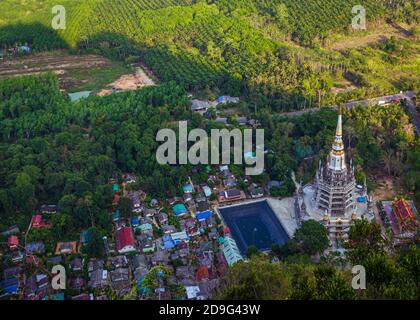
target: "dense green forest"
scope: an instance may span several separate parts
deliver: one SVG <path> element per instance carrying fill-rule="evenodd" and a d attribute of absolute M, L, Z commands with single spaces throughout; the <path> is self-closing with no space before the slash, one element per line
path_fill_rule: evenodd
<path fill-rule="evenodd" d="M 305 1 L 273 0 L 198 1 L 188 0 L 131 1 L 115 0 L 66 1 L 62 4 L 67 10 L 67 28 L 56 33 L 50 29 L 52 1 L 25 1 L 14 7 L 7 0 L 0 16 L 0 47 L 28 43 L 37 51 L 68 47 L 85 51 L 98 52 L 106 56 L 131 62 L 141 60 L 154 70 L 163 82 L 175 81 L 186 89 L 194 91 L 210 88 L 215 91 L 223 90 L 222 94 L 241 95 L 251 100 L 260 107 L 283 111 L 320 105 L 327 105 L 355 98 L 418 88 L 418 45 L 411 39 L 395 39 L 388 47 L 370 46 L 366 48 L 340 51 L 328 50 L 323 47 L 335 33 L 353 34 L 349 27 L 353 14 L 351 10 L 356 3 L 365 6 L 370 29 L 385 20 L 415 24 L 419 20 L 414 1 L 408 0 L 396 2 L 332 0 L 326 1 L 315 0 Z M 356 87 L 351 90 L 341 90 L 349 80 Z M 22 18 L 18 12 L 28 12 Z"/>

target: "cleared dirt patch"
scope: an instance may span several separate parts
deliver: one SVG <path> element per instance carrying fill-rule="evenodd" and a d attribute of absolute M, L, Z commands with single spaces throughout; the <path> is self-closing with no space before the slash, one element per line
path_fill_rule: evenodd
<path fill-rule="evenodd" d="M 328 49 L 337 50 L 344 50 L 354 48 L 358 48 L 365 47 L 372 44 L 382 42 L 387 40 L 392 36 L 402 38 L 406 38 L 409 36 L 409 32 L 401 26 L 397 25 L 383 24 L 383 25 L 373 28 L 373 31 L 369 31 L 369 28 L 365 33 L 361 33 L 353 35 L 340 37 L 327 46 Z"/>
<path fill-rule="evenodd" d="M 137 66 L 135 69 L 135 73 L 131 74 L 123 75 L 115 81 L 107 85 L 107 88 L 99 91 L 97 95 L 100 96 L 104 96 L 113 93 L 113 87 L 117 91 L 130 91 L 135 90 L 142 87 L 155 85 L 154 81 L 148 76 L 142 68 Z"/>

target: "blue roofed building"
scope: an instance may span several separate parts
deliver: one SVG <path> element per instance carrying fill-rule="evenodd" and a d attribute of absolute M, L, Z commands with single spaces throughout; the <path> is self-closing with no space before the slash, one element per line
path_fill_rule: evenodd
<path fill-rule="evenodd" d="M 213 212 L 211 210 L 207 210 L 207 211 L 197 213 L 195 217 L 197 218 L 195 219 L 202 221 L 200 220 L 204 220 L 211 217 L 212 215 L 213 217 Z"/>
<path fill-rule="evenodd" d="M 4 292 L 4 293 L 12 295 L 13 294 L 17 294 L 19 287 L 19 282 L 17 278 L 13 277 L 8 279 L 7 279 L 0 282 L 0 286 Z"/>
<path fill-rule="evenodd" d="M 137 227 L 139 224 L 139 219 L 136 215 L 135 217 L 132 217 L 131 221 L 132 227 Z"/>
<path fill-rule="evenodd" d="M 188 235 L 185 231 L 180 232 L 172 233 L 170 236 L 176 245 L 177 245 L 182 242 L 189 242 L 190 239 Z"/>
<path fill-rule="evenodd" d="M 166 250 L 168 250 L 172 249 L 176 246 L 175 242 L 170 235 L 164 235 L 163 238 L 163 245 Z"/>

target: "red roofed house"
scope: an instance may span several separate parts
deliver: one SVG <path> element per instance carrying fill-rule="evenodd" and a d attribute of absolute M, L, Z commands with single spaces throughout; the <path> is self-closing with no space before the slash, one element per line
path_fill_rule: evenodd
<path fill-rule="evenodd" d="M 135 242 L 134 235 L 131 227 L 122 227 L 116 231 L 116 236 L 115 234 L 116 242 L 116 248 L 119 253 L 125 253 L 129 252 L 134 251 L 136 250 L 135 246 Z"/>
<path fill-rule="evenodd" d="M 220 192 L 219 197 L 219 202 L 228 202 L 235 201 L 243 199 L 245 199 L 245 197 L 244 193 L 239 190 L 235 189 L 230 189 L 228 190 L 227 190 Z"/>
<path fill-rule="evenodd" d="M 8 245 L 11 250 L 15 249 L 17 248 L 19 244 L 19 240 L 17 236 L 13 235 L 8 238 Z"/>
<path fill-rule="evenodd" d="M 118 206 L 119 200 L 119 196 L 117 193 L 114 195 L 113 202 L 112 204 L 116 206 L 117 204 Z"/>
<path fill-rule="evenodd" d="M 51 226 L 44 221 L 43 222 L 42 215 L 35 215 L 32 220 L 32 227 L 34 228 L 45 227 L 49 227 Z"/>
<path fill-rule="evenodd" d="M 392 204 L 394 215 L 397 221 L 400 231 L 400 232 L 416 230 L 417 224 L 416 218 L 409 203 L 403 198 L 401 198 L 393 202 L 393 206 Z"/>
<path fill-rule="evenodd" d="M 204 279 L 208 279 L 210 278 L 209 271 L 207 266 L 200 266 L 196 273 L 196 281 L 199 282 Z"/>

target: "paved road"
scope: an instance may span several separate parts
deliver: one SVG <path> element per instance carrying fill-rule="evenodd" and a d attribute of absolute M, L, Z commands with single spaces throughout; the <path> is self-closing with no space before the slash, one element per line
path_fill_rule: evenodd
<path fill-rule="evenodd" d="M 359 105 L 364 106 L 373 105 L 383 103 L 388 103 L 396 100 L 397 99 L 406 99 L 409 111 L 411 112 L 411 116 L 412 121 L 416 128 L 417 134 L 420 135 L 420 116 L 416 110 L 412 100 L 417 94 L 413 91 L 406 91 L 406 92 L 390 95 L 368 99 L 349 102 L 342 105 L 346 108 L 352 108 Z M 309 112 L 317 112 L 321 109 L 317 108 L 311 108 L 309 109 L 301 110 L 299 111 L 282 113 L 282 115 L 287 116 L 299 116 Z M 335 105 L 330 107 L 337 109 L 339 107 Z"/>

